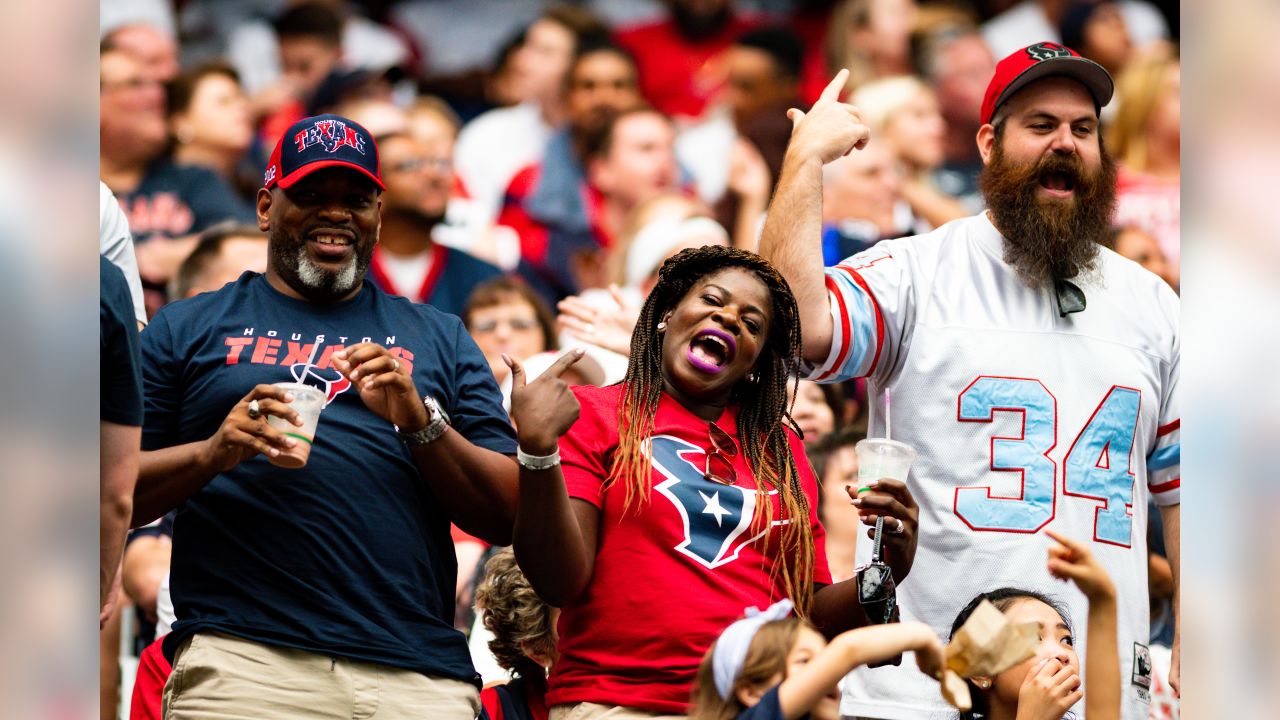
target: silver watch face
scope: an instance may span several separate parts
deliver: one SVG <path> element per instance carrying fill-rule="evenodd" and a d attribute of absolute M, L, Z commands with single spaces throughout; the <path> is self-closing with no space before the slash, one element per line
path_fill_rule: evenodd
<path fill-rule="evenodd" d="M 437 401 L 433 397 L 425 396 L 424 402 L 429 414 L 429 423 L 435 423 L 439 417 L 447 424 L 451 421 L 447 414 Z"/>

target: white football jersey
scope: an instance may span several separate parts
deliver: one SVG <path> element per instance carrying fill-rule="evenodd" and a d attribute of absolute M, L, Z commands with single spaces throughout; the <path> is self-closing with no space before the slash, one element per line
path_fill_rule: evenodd
<path fill-rule="evenodd" d="M 1107 249 L 1101 249 L 1096 273 L 1073 281 L 1086 293 L 1087 309 L 1061 318 L 1054 291 L 1028 288 L 1003 259 L 1003 239 L 985 213 L 946 224 L 929 234 L 883 242 L 825 271 L 835 328 L 829 357 L 810 377 L 827 382 L 868 377 L 872 438 L 886 435 L 880 397 L 887 386 L 892 397 L 892 436 L 919 451 L 907 482 L 920 508 L 918 552 L 910 575 L 897 589 L 902 619 L 927 622 L 945 639 L 958 612 L 977 594 L 1005 586 L 1037 590 L 1062 601 L 1069 608 L 1079 656 L 1085 658 L 1087 601 L 1073 585 L 1056 581 L 1047 573 L 1048 528 L 1087 542 L 1117 585 L 1120 647 L 1125 720 L 1147 717 L 1149 696 L 1147 549 L 1147 498 L 1165 506 L 1179 503 L 1178 298 L 1159 278 Z M 900 666 L 858 670 L 845 679 L 841 714 L 889 719 L 956 716 L 942 699 L 936 682 L 919 672 L 909 654 Z M 870 542 L 858 544 L 858 565 L 869 561 Z"/>

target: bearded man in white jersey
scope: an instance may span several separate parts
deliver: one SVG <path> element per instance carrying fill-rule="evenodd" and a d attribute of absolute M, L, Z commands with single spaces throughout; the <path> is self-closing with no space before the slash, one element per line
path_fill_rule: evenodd
<path fill-rule="evenodd" d="M 897 588 L 903 619 L 926 621 L 944 636 L 960 608 L 976 594 L 1006 585 L 1037 590 L 1062 600 L 1072 615 L 1078 652 L 1084 658 L 1086 602 L 1076 589 L 1052 581 L 1046 570 L 1047 527 L 1088 542 L 1117 585 L 1124 720 L 1146 718 L 1149 693 L 1146 510 L 1148 497 L 1160 507 L 1177 587 L 1179 520 L 1178 299 L 1159 278 L 1101 246 L 1114 208 L 1115 167 L 1098 134 L 1100 108 L 1110 100 L 1113 81 L 1103 68 L 1054 43 L 1037 43 L 1001 60 L 984 99 L 977 141 L 984 164 L 980 182 L 989 210 L 911 238 L 887 240 L 824 271 L 821 253 L 821 166 L 871 141 L 856 109 L 837 98 L 847 76 L 842 70 L 808 114 L 792 109 L 793 133 L 761 242 L 761 253 L 787 277 L 800 305 L 805 357 L 819 382 L 867 376 L 873 398 L 889 388 L 895 409 L 892 438 L 910 443 L 920 454 L 907 483 L 920 506 L 917 555 L 911 576 Z M 898 667 L 863 669 L 846 678 L 842 714 L 878 718 L 952 717 L 933 683 L 904 662 Z M 891 531 L 903 508 L 855 500 L 864 515 L 884 515 Z M 884 434 L 884 417 L 873 412 L 870 433 Z M 1178 637 L 1176 632 L 1171 683 L 1178 688 Z"/>

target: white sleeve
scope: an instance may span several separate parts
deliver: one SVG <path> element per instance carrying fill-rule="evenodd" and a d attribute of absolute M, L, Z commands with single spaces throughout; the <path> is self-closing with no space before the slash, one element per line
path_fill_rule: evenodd
<path fill-rule="evenodd" d="M 132 238 L 125 215 L 114 195 L 104 183 L 100 182 L 100 254 L 121 269 L 126 279 L 134 305 L 135 314 L 138 321 L 145 325 L 147 321 L 142 288 Z"/>
<path fill-rule="evenodd" d="M 820 366 L 808 366 L 808 379 L 824 382 L 837 382 L 859 377 L 875 377 L 888 371 L 909 326 L 914 307 L 909 274 L 904 259 L 894 255 L 901 250 L 883 242 L 826 270 L 826 288 L 833 324 L 832 344 L 827 358 Z"/>

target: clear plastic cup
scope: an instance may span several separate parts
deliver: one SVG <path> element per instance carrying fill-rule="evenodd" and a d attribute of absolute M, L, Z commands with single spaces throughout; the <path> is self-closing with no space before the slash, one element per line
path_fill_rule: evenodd
<path fill-rule="evenodd" d="M 326 394 L 319 389 L 309 385 L 287 382 L 273 384 L 293 394 L 293 399 L 288 406 L 296 411 L 304 424 L 300 428 L 286 419 L 271 415 L 267 416 L 269 426 L 298 441 L 292 448 L 280 448 L 281 454 L 275 457 L 269 457 L 269 461 L 276 466 L 293 469 L 304 467 L 307 463 L 314 439 L 319 418 L 326 402 Z"/>
<path fill-rule="evenodd" d="M 859 441 L 854 447 L 859 461 L 858 472 L 859 494 L 870 490 L 870 482 L 884 478 L 889 478 L 905 482 L 911 466 L 917 454 L 912 447 L 902 442 L 881 438 L 870 438 Z"/>

